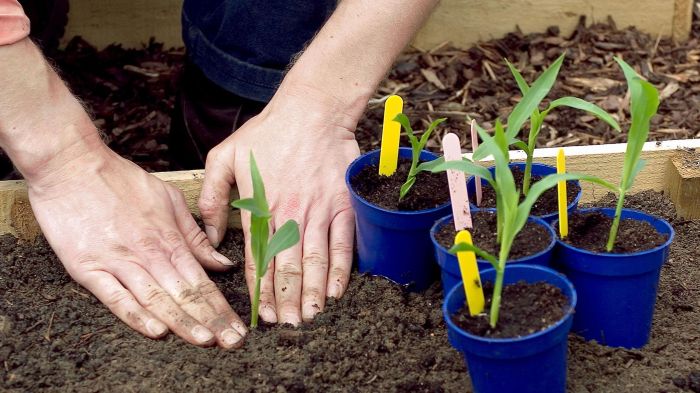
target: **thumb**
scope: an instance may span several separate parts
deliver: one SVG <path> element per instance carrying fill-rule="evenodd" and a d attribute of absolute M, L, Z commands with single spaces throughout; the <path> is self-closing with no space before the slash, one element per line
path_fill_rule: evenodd
<path fill-rule="evenodd" d="M 205 226 L 205 232 L 211 244 L 216 248 L 225 235 L 228 221 L 230 194 L 231 188 L 235 181 L 234 169 L 235 153 L 233 142 L 228 139 L 209 151 L 206 161 L 204 181 L 198 204 L 199 209 Z"/>

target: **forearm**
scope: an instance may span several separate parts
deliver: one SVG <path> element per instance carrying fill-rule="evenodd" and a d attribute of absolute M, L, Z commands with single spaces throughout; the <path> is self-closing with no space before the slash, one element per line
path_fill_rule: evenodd
<path fill-rule="evenodd" d="M 36 46 L 28 38 L 11 45 L 0 46 L 0 137 L 0 145 L 8 154 L 22 174 L 30 181 L 38 180 L 71 164 L 73 157 L 83 157 L 94 153 L 104 147 L 94 126 L 84 109 L 45 60 Z"/>
<path fill-rule="evenodd" d="M 332 97 L 347 108 L 352 116 L 359 117 L 363 111 L 368 100 L 400 52 L 409 42 L 438 2 L 438 0 L 416 0 L 409 2 L 398 0 L 345 0 L 340 2 L 339 6 L 309 46 L 289 72 L 282 84 L 280 91 L 299 86 L 303 89 L 318 90 Z"/>

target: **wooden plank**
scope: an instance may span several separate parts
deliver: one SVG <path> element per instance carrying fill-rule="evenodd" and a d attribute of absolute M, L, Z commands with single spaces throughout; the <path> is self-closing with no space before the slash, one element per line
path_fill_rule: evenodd
<path fill-rule="evenodd" d="M 570 34 L 576 26 L 580 15 L 585 14 L 589 23 L 606 21 L 609 14 L 620 27 L 634 26 L 654 36 L 661 34 L 683 40 L 689 36 L 691 25 L 693 0 L 517 0 L 443 0 L 416 38 L 415 45 L 425 51 L 445 41 L 451 41 L 459 47 L 468 48 L 479 41 L 501 37 L 519 27 L 524 33 L 545 31 L 551 25 L 558 25 L 563 34 Z M 152 37 L 170 47 L 182 47 L 180 17 L 183 0 L 71 0 L 69 21 L 63 43 L 78 34 L 101 49 L 114 42 L 121 43 L 124 47 L 139 48 Z"/>
<path fill-rule="evenodd" d="M 26 187 L 23 181 L 0 181 L 0 234 L 8 233 L 24 239 L 32 239 L 41 233 L 35 221 L 28 201 Z M 614 183 L 619 183 L 621 170 L 624 159 L 625 144 L 609 144 L 596 146 L 580 146 L 564 148 L 567 156 L 567 169 L 573 173 L 584 173 L 593 174 Z M 642 158 L 648 162 L 638 176 L 632 191 L 635 192 L 651 189 L 668 192 L 671 186 L 668 180 L 671 160 L 679 149 L 700 149 L 700 139 L 645 143 Z M 174 185 L 183 191 L 189 207 L 194 214 L 198 214 L 197 201 L 205 173 L 201 170 L 191 171 L 164 172 L 153 174 L 161 179 Z M 588 202 L 596 200 L 606 194 L 607 190 L 589 183 L 583 183 L 583 201 Z M 536 162 L 554 165 L 558 148 L 536 149 Z M 231 213 L 229 225 L 233 227 L 240 227 L 240 215 Z M 513 151 L 511 157 L 514 161 L 525 159 L 523 151 Z M 700 199 L 700 189 L 696 193 L 685 197 L 692 201 Z M 237 190 L 233 190 L 231 198 L 238 198 Z M 489 165 L 488 158 L 482 164 Z"/>
<path fill-rule="evenodd" d="M 668 180 L 669 196 L 674 203 L 679 216 L 688 219 L 695 219 L 700 218 L 700 152 L 696 151 L 682 150 L 675 153 L 671 158 L 668 171 Z"/>

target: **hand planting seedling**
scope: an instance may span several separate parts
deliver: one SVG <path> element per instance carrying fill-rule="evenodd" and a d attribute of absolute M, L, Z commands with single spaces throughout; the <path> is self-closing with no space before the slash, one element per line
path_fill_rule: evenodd
<path fill-rule="evenodd" d="M 252 254 L 255 265 L 255 287 L 251 309 L 251 327 L 255 328 L 258 324 L 258 320 L 261 280 L 268 268 L 270 261 L 279 253 L 295 245 L 300 239 L 298 223 L 293 220 L 287 220 L 269 239 L 269 223 L 271 215 L 266 199 L 264 185 L 253 154 L 251 150 L 250 155 L 250 167 L 253 190 L 253 197 L 234 201 L 230 204 L 234 207 L 249 211 L 251 215 L 250 230 L 250 241 Z"/>
<path fill-rule="evenodd" d="M 546 109 L 540 112 L 538 107 L 551 89 L 556 79 L 566 54 L 562 54 L 552 65 L 539 76 L 531 86 L 526 82 L 520 73 L 510 62 L 506 62 L 519 88 L 523 95 L 523 99 L 516 105 L 508 118 L 506 133 L 509 145 L 513 145 L 522 150 L 526 153 L 526 163 L 523 180 L 522 189 L 523 194 L 528 195 L 530 188 L 533 156 L 537 140 L 544 120 L 551 111 L 558 107 L 568 107 L 585 111 L 604 121 L 616 130 L 620 132 L 620 126 L 611 115 L 596 105 L 575 97 L 563 97 L 552 101 Z M 527 143 L 515 138 L 528 117 L 530 118 L 530 128 Z M 487 156 L 487 148 L 477 150 L 474 154 L 474 160 L 479 160 Z"/>
<path fill-rule="evenodd" d="M 446 120 L 446 118 L 441 118 L 436 120 L 431 123 L 420 139 L 415 136 L 409 120 L 405 115 L 401 113 L 396 116 L 394 120 L 399 123 L 406 130 L 412 149 L 412 161 L 406 182 L 401 186 L 400 191 L 399 201 L 403 200 L 410 190 L 416 181 L 416 177 L 420 170 L 418 170 L 419 160 L 421 152 L 427 143 L 433 131 L 438 125 Z"/>

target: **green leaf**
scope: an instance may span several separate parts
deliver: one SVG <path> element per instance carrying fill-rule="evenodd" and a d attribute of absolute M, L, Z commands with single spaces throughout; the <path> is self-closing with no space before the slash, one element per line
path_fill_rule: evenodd
<path fill-rule="evenodd" d="M 585 111 L 604 121 L 617 131 L 621 131 L 620 127 L 616 120 L 608 113 L 597 105 L 575 97 L 563 97 L 551 102 L 547 110 L 542 113 L 546 116 L 551 110 L 557 107 L 564 106 Z"/>
<path fill-rule="evenodd" d="M 250 166 L 252 183 L 253 187 L 253 198 L 256 202 L 258 204 L 258 208 L 263 211 L 268 212 L 269 216 L 269 208 L 266 199 L 264 184 L 261 176 L 254 156 L 252 150 L 251 150 L 249 154 Z"/>
<path fill-rule="evenodd" d="M 460 161 L 449 161 L 445 162 L 443 158 L 443 162 L 436 165 L 429 171 L 436 173 L 443 172 L 449 170 L 455 170 L 463 172 L 470 175 L 479 177 L 485 180 L 491 184 L 495 182 L 491 173 L 488 169 L 464 159 Z"/>
<path fill-rule="evenodd" d="M 468 243 L 457 243 L 448 250 L 448 252 L 455 255 L 459 252 L 470 251 L 475 253 L 478 257 L 487 261 L 492 264 L 493 267 L 497 269 L 498 267 L 498 262 L 496 257 L 488 252 Z"/>
<path fill-rule="evenodd" d="M 641 170 L 645 167 L 646 163 L 646 161 L 642 159 L 639 159 L 635 166 L 634 170 L 631 172 L 628 181 L 630 184 L 630 188 L 634 181 L 634 180 Z"/>
<path fill-rule="evenodd" d="M 416 172 L 434 172 L 434 168 L 445 162 L 444 156 L 442 156 L 434 160 L 423 162 L 418 165 L 416 169 Z"/>
<path fill-rule="evenodd" d="M 521 74 L 506 58 L 505 61 L 513 76 L 522 94 L 524 95 L 529 91 L 530 87 Z"/>
<path fill-rule="evenodd" d="M 621 187 L 625 191 L 630 189 L 636 173 L 637 163 L 639 160 L 643 146 L 648 137 L 651 119 L 657 113 L 659 102 L 659 95 L 657 89 L 649 83 L 638 78 L 631 80 L 631 86 L 637 87 L 630 87 L 631 95 L 630 106 L 631 104 L 631 124 L 628 133 L 628 139 L 623 168 Z"/>
<path fill-rule="evenodd" d="M 412 176 L 407 179 L 407 181 L 401 186 L 400 190 L 400 194 L 399 201 L 403 200 L 407 194 L 416 182 L 416 176 Z"/>
<path fill-rule="evenodd" d="M 516 139 L 512 139 L 509 144 L 514 146 L 519 149 L 522 150 L 527 153 L 529 152 L 529 146 L 524 142 Z"/>
<path fill-rule="evenodd" d="M 414 147 L 419 143 L 418 139 L 414 135 L 413 130 L 410 124 L 408 117 L 402 113 L 398 113 L 394 119 L 394 121 L 399 122 L 406 132 L 412 147 Z"/>
<path fill-rule="evenodd" d="M 269 219 L 256 216 L 251 216 L 250 234 L 252 255 L 256 269 L 256 277 L 261 277 L 265 274 L 266 268 L 263 258 L 266 252 L 269 233 Z"/>
<path fill-rule="evenodd" d="M 289 220 L 275 231 L 267 246 L 263 261 L 263 271 L 266 271 L 270 261 L 279 253 L 293 246 L 299 242 L 300 238 L 298 223 L 293 220 Z"/>
<path fill-rule="evenodd" d="M 245 199 L 241 199 L 231 202 L 231 206 L 240 209 L 250 211 L 252 215 L 260 217 L 271 217 L 270 211 L 266 211 L 260 208 L 260 203 L 253 198 L 247 198 Z"/>
<path fill-rule="evenodd" d="M 419 149 L 422 150 L 425 146 L 426 145 L 431 134 L 438 125 L 447 120 L 447 118 L 439 118 L 432 122 L 422 136 L 420 140 L 419 147 L 420 145 Z"/>

